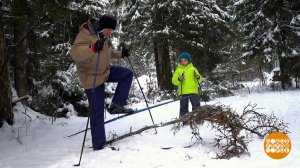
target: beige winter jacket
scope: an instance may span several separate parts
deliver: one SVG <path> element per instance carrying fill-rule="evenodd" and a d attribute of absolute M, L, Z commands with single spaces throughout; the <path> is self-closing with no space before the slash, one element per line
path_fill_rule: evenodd
<path fill-rule="evenodd" d="M 93 86 L 95 72 L 98 53 L 94 53 L 91 47 L 92 43 L 93 44 L 99 39 L 97 35 L 93 35 L 92 36 L 85 23 L 79 28 L 79 32 L 80 31 L 75 40 L 70 52 L 71 58 L 75 61 L 77 68 L 77 72 L 79 76 L 82 86 L 86 89 L 91 89 Z M 100 58 L 98 68 L 95 86 L 96 87 L 104 83 L 108 78 L 110 71 L 110 58 L 121 59 L 121 51 L 113 51 L 108 45 L 107 39 L 102 49 L 99 54 Z"/>

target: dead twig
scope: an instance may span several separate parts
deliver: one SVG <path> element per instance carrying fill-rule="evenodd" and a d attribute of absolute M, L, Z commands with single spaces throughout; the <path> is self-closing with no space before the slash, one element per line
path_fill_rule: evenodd
<path fill-rule="evenodd" d="M 251 104 L 249 103 L 244 109 L 241 115 L 238 114 L 229 107 L 222 105 L 207 105 L 203 106 L 199 109 L 197 109 L 180 118 L 167 122 L 144 127 L 138 130 L 134 131 L 130 130 L 130 132 L 121 136 L 114 135 L 107 143 L 110 144 L 128 137 L 140 134 L 145 131 L 150 129 L 167 126 L 169 125 L 173 125 L 172 129 L 175 135 L 182 127 L 189 126 L 192 131 L 192 139 L 195 137 L 196 141 L 193 145 L 199 142 L 203 141 L 200 135 L 199 131 L 201 126 L 205 121 L 211 125 L 212 129 L 216 131 L 216 136 L 214 140 L 214 146 L 222 150 L 216 154 L 216 159 L 229 159 L 233 157 L 238 157 L 244 154 L 249 154 L 247 146 L 251 139 L 245 139 L 249 135 L 254 134 L 261 138 L 272 132 L 279 132 L 288 133 L 288 123 L 284 123 L 283 120 L 278 119 L 273 113 L 271 115 L 263 114 L 256 111 L 259 109 L 256 104 Z M 242 129 L 247 135 L 241 135 Z"/>

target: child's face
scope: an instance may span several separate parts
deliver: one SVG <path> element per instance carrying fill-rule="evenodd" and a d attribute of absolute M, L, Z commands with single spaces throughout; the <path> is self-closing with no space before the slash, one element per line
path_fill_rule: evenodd
<path fill-rule="evenodd" d="M 185 58 L 183 58 L 180 60 L 182 65 L 185 66 L 188 64 L 188 60 Z"/>

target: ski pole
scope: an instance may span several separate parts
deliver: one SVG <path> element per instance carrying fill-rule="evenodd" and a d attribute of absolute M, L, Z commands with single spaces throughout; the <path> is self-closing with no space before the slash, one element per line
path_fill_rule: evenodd
<path fill-rule="evenodd" d="M 90 121 L 90 115 L 89 115 L 87 120 L 85 132 L 82 145 L 81 151 L 80 155 L 79 162 L 78 164 L 74 164 L 74 166 L 80 166 L 81 161 L 84 147 L 87 133 L 88 129 L 89 119 Z M 92 92 L 92 98 L 90 104 L 91 108 L 90 106 L 90 111 L 92 111 L 93 105 L 92 107 L 93 102 L 92 104 L 94 98 L 95 84 L 97 72 L 96 73 L 94 79 L 93 87 Z M 99 59 L 99 55 L 98 55 L 96 67 L 96 72 L 98 68 Z"/>
<path fill-rule="evenodd" d="M 90 110 L 91 112 L 93 107 L 92 105 L 94 100 L 93 100 L 94 98 L 95 86 L 97 74 L 98 71 L 99 59 L 100 56 L 98 52 L 98 56 L 97 60 L 95 73 L 94 78 L 92 93 L 92 99 L 90 103 Z M 80 166 L 81 161 L 84 147 L 87 133 L 88 129 L 89 119 L 90 121 L 90 115 L 89 115 L 87 120 L 85 132 L 83 141 L 82 145 L 81 152 L 79 160 L 79 163 L 78 164 L 74 164 L 74 166 Z"/>
<path fill-rule="evenodd" d="M 201 92 L 201 88 L 200 83 L 198 79 L 196 79 L 198 84 L 198 88 L 200 89 Z M 197 74 L 194 70 L 194 74 L 196 75 Z"/>
<path fill-rule="evenodd" d="M 181 90 L 180 95 L 182 98 L 183 93 L 182 95 L 182 86 L 183 82 L 184 81 L 180 80 Z M 183 71 L 182 76 L 184 76 L 184 72 Z"/>
<path fill-rule="evenodd" d="M 143 91 L 139 81 L 136 73 L 134 69 L 131 61 L 129 57 L 127 57 L 128 59 L 128 61 L 130 65 L 136 79 L 140 89 L 144 98 L 147 108 L 148 108 L 149 114 L 151 118 L 153 125 L 155 125 L 154 122 L 151 112 L 149 108 L 148 101 L 147 102 L 146 97 Z M 123 42 L 123 49 L 125 48 L 125 44 Z M 157 130 L 155 127 L 155 132 L 157 135 Z"/>
<path fill-rule="evenodd" d="M 98 55 L 97 59 L 95 72 L 94 77 L 93 85 L 92 94 L 92 98 L 90 104 L 90 111 L 92 111 L 93 107 L 93 105 L 92 107 L 94 99 L 95 85 L 98 71 L 99 61 L 100 55 L 98 51 L 97 57 Z M 90 115 L 88 115 L 88 119 L 87 120 L 85 132 L 83 141 L 80 155 L 79 162 L 78 164 L 77 164 L 72 165 L 77 167 L 80 166 L 81 161 L 84 147 L 87 133 L 88 129 L 89 119 L 90 121 Z M 102 39 L 105 40 L 105 39 L 106 38 Z"/>
<path fill-rule="evenodd" d="M 200 94 L 204 93 L 202 91 L 202 89 L 201 85 L 198 79 L 196 79 L 198 83 L 198 90 L 200 93 Z M 206 101 L 204 101 L 204 102 L 206 106 Z M 196 74 L 195 70 L 194 73 L 195 74 Z M 200 96 L 200 100 L 201 102 L 201 98 Z"/>

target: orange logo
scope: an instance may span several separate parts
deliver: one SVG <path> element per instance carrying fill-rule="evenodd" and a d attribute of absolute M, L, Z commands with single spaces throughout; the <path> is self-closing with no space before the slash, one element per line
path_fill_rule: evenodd
<path fill-rule="evenodd" d="M 291 141 L 287 135 L 283 133 L 279 132 L 274 132 L 276 133 L 272 133 L 267 136 L 264 142 L 264 149 L 267 155 L 272 158 L 275 159 L 281 159 L 287 156 L 291 150 Z"/>

